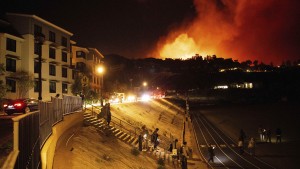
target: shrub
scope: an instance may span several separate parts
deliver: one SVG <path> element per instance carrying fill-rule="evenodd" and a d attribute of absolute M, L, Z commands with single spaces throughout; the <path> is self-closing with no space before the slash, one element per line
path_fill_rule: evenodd
<path fill-rule="evenodd" d="M 131 151 L 131 152 L 134 156 L 138 156 L 140 153 L 140 151 L 135 147 L 133 147 Z"/>
<path fill-rule="evenodd" d="M 157 162 L 159 164 L 157 165 L 164 166 L 165 165 L 164 160 L 161 158 L 159 158 Z"/>

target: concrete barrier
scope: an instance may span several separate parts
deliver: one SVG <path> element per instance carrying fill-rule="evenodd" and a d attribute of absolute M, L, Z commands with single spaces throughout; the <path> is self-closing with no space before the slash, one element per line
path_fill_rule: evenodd
<path fill-rule="evenodd" d="M 59 139 L 63 134 L 74 126 L 79 124 L 83 122 L 83 112 L 78 112 L 64 116 L 64 120 L 58 123 L 54 126 L 52 128 L 52 133 L 50 137 L 47 140 L 42 148 L 41 153 L 41 157 L 42 169 L 52 169 L 53 165 L 53 161 L 56 147 Z"/>

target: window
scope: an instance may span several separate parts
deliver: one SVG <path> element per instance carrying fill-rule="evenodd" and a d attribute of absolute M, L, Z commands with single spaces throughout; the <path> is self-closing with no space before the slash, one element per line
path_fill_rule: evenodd
<path fill-rule="evenodd" d="M 68 93 L 68 85 L 66 83 L 62 83 L 62 93 Z"/>
<path fill-rule="evenodd" d="M 42 34 L 42 27 L 37 25 L 34 25 L 34 33 L 35 35 L 39 35 Z"/>
<path fill-rule="evenodd" d="M 67 47 L 67 38 L 66 37 L 62 37 L 62 46 Z"/>
<path fill-rule="evenodd" d="M 62 60 L 63 62 L 67 62 L 67 53 L 66 52 L 62 52 Z"/>
<path fill-rule="evenodd" d="M 42 46 L 42 45 L 35 43 L 34 46 L 34 54 L 38 54 L 37 55 L 41 54 Z"/>
<path fill-rule="evenodd" d="M 34 61 L 34 73 L 39 73 L 39 62 L 38 61 Z"/>
<path fill-rule="evenodd" d="M 34 92 L 39 92 L 39 81 L 37 80 L 35 80 L 34 85 Z"/>
<path fill-rule="evenodd" d="M 68 69 L 64 67 L 62 67 L 62 77 L 68 78 L 67 77 L 67 73 Z"/>
<path fill-rule="evenodd" d="M 49 31 L 49 41 L 54 42 L 55 42 L 55 33 L 51 31 Z"/>
<path fill-rule="evenodd" d="M 49 92 L 52 93 L 56 93 L 56 82 L 52 81 L 50 81 L 49 84 Z"/>
<path fill-rule="evenodd" d="M 15 72 L 16 72 L 16 60 L 15 59 L 7 58 L 6 61 L 6 71 Z"/>
<path fill-rule="evenodd" d="M 8 86 L 8 90 L 7 91 L 15 93 L 16 91 L 16 81 L 11 79 L 6 79 L 6 85 Z"/>
<path fill-rule="evenodd" d="M 49 75 L 55 76 L 56 74 L 56 66 L 51 64 L 49 64 Z"/>
<path fill-rule="evenodd" d="M 81 51 L 77 51 L 76 54 L 76 58 L 86 58 L 86 54 L 85 53 Z"/>
<path fill-rule="evenodd" d="M 49 48 L 49 58 L 55 59 L 56 57 L 56 50 L 53 48 Z"/>
<path fill-rule="evenodd" d="M 15 40 L 8 38 L 6 40 L 6 50 L 16 52 L 16 40 Z"/>
<path fill-rule="evenodd" d="M 85 63 L 81 62 L 77 62 L 76 65 L 76 69 L 83 72 L 84 71 L 86 67 Z"/>

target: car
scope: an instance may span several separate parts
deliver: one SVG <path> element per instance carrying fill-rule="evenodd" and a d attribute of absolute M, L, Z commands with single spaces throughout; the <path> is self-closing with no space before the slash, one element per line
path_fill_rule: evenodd
<path fill-rule="evenodd" d="M 5 114 L 6 112 L 9 115 L 16 113 L 24 113 L 24 115 L 27 111 L 32 112 L 30 111 L 35 111 L 39 109 L 38 106 L 39 101 L 36 99 L 28 98 L 24 98 L 26 99 L 20 99 L 12 100 L 7 103 L 6 102 L 3 106 Z"/>

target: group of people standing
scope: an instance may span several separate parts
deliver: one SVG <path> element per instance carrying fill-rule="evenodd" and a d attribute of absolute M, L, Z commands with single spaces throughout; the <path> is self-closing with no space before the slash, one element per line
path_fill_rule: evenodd
<path fill-rule="evenodd" d="M 267 142 L 271 143 L 271 131 L 270 129 L 266 129 L 264 128 L 260 125 L 258 129 L 258 133 L 260 141 L 261 142 Z M 238 141 L 238 146 L 240 154 L 242 154 L 244 153 L 244 149 L 245 145 L 246 134 L 243 129 L 241 129 Z M 250 137 L 248 141 L 247 147 L 250 155 L 255 155 L 255 150 L 256 142 L 254 137 Z M 277 128 L 276 131 L 276 143 L 280 143 L 281 141 L 281 133 L 282 133 L 280 128 Z"/>
<path fill-rule="evenodd" d="M 271 129 L 268 129 L 264 128 L 261 124 L 258 128 L 258 131 L 260 142 L 267 142 L 271 143 L 272 141 L 271 142 L 272 133 Z M 280 128 L 277 128 L 275 132 L 276 136 L 276 143 L 281 143 L 281 138 L 282 132 Z"/>

